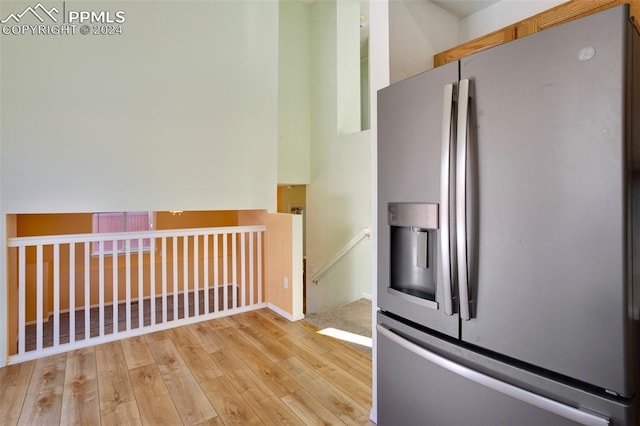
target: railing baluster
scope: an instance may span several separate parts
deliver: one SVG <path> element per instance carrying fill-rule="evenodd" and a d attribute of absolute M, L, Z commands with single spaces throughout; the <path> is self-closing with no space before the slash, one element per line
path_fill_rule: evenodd
<path fill-rule="evenodd" d="M 254 300 L 254 242 L 254 232 L 249 232 L 249 291 L 249 304 L 252 305 L 255 303 Z"/>
<path fill-rule="evenodd" d="M 99 336 L 104 336 L 104 307 L 105 299 L 104 295 L 105 291 L 104 279 L 105 281 L 104 272 L 104 241 L 101 240 L 99 243 L 99 268 L 98 272 L 99 278 L 99 292 L 98 296 L 99 300 Z"/>
<path fill-rule="evenodd" d="M 177 236 L 173 236 L 173 253 L 172 257 L 173 261 L 173 311 L 172 320 L 174 321 L 178 319 L 178 253 Z"/>
<path fill-rule="evenodd" d="M 19 305 L 16 314 L 18 330 L 17 356 L 33 357 L 31 342 L 35 339 L 35 352 L 63 347 L 71 349 L 112 340 L 117 333 L 126 336 L 135 335 L 142 331 L 172 321 L 180 324 L 216 314 L 225 314 L 263 302 L 263 228 L 225 228 L 101 235 L 9 238 L 8 246 L 17 248 L 17 301 Z M 28 305 L 27 280 L 35 283 L 35 327 L 27 326 L 27 312 L 32 312 L 33 305 Z M 35 271 L 32 276 L 27 264 L 27 253 L 35 254 Z M 137 255 L 137 297 L 132 287 L 136 277 L 132 257 Z M 76 297 L 78 280 L 83 278 L 83 297 Z M 120 267 L 125 275 L 124 292 L 119 289 Z M 68 247 L 68 278 L 61 276 L 66 272 L 67 264 L 61 264 L 67 253 L 65 243 Z M 110 296 L 112 307 L 112 328 L 108 326 L 109 319 L 108 305 Z M 161 253 L 154 253 L 159 238 L 162 243 Z M 171 295 L 173 295 L 173 313 L 170 321 L 169 317 Z M 66 321 L 68 320 L 69 340 L 64 335 Z M 121 315 L 119 308 L 120 296 L 125 304 Z M 52 324 L 44 323 L 51 312 L 53 316 Z M 171 266 L 173 271 L 173 283 L 169 284 Z M 84 314 L 84 322 L 76 312 L 81 310 Z M 156 277 L 156 270 L 161 267 L 161 277 Z M 146 247 L 143 242 L 146 238 L 152 242 Z M 49 284 L 53 290 L 50 299 L 48 291 Z M 85 260 L 78 265 L 76 256 Z M 124 264 L 120 260 L 119 255 L 125 255 Z M 111 277 L 105 275 L 112 266 Z M 173 247 L 169 246 L 168 238 L 172 238 Z M 134 321 L 133 314 L 138 314 L 138 322 Z M 61 291 L 68 291 L 68 305 L 66 296 Z M 68 317 L 61 313 L 68 308 Z M 138 303 L 137 312 L 132 303 Z M 148 251 L 149 270 L 146 265 Z M 123 330 L 118 326 L 122 320 Z M 113 244 L 113 252 L 108 251 Z M 156 266 L 158 259 L 162 265 Z M 183 315 L 178 315 L 181 307 Z"/>
<path fill-rule="evenodd" d="M 194 316 L 199 316 L 199 259 L 198 261 L 199 253 L 199 249 L 198 244 L 199 236 L 195 234 L 193 238 L 194 243 L 193 256 L 193 270 L 194 278 L 193 276 L 194 288 Z"/>
<path fill-rule="evenodd" d="M 245 267 L 246 269 L 245 256 L 245 241 L 246 235 L 243 231 L 240 235 L 241 235 L 241 281 L 240 279 L 241 285 L 241 301 L 240 306 L 244 307 L 246 303 L 245 304 L 246 284 L 246 274 Z"/>
<path fill-rule="evenodd" d="M 213 250 L 214 252 L 213 257 L 214 279 L 214 312 L 218 312 L 219 308 L 219 296 L 218 292 L 219 292 L 218 288 L 219 280 L 219 265 L 218 250 L 219 252 L 218 243 L 218 234 L 213 234 Z"/>
<path fill-rule="evenodd" d="M 206 314 L 210 313 L 209 306 L 209 261 L 208 256 L 209 238 L 209 234 L 205 234 L 203 237 L 203 244 L 204 242 L 203 251 L 203 259 L 204 263 L 203 268 L 203 277 L 204 283 L 203 282 L 204 305 L 204 313 Z"/>
<path fill-rule="evenodd" d="M 117 246 L 118 241 L 113 239 L 112 244 L 112 312 L 112 333 L 115 334 L 119 332 L 119 274 Z"/>
<path fill-rule="evenodd" d="M 262 235 L 264 231 L 259 231 L 257 234 L 257 252 L 258 284 L 258 303 L 262 303 L 262 277 L 263 273 L 262 266 Z"/>
<path fill-rule="evenodd" d="M 39 244 L 36 247 L 36 284 L 37 288 L 36 309 L 36 328 L 37 350 L 42 350 L 43 346 L 43 246 Z"/>
<path fill-rule="evenodd" d="M 125 301 L 126 331 L 130 331 L 132 326 L 131 322 L 131 275 L 130 240 L 126 238 L 125 243 L 125 287 L 126 285 L 125 294 Z"/>
<path fill-rule="evenodd" d="M 167 254 L 166 237 L 162 237 L 161 242 L 162 240 L 162 322 L 165 323 L 167 322 Z"/>
<path fill-rule="evenodd" d="M 156 324 L 156 288 L 155 265 L 156 260 L 155 249 L 155 238 L 150 240 L 150 247 L 151 247 L 149 256 L 150 262 L 150 313 L 150 325 Z"/>
<path fill-rule="evenodd" d="M 76 309 L 75 296 L 75 242 L 71 242 L 69 249 L 69 343 L 71 344 L 75 343 L 75 313 Z"/>
<path fill-rule="evenodd" d="M 189 307 L 188 284 L 188 270 L 189 272 L 188 263 L 188 248 L 189 236 L 183 236 L 183 318 L 189 318 Z"/>
<path fill-rule="evenodd" d="M 143 269 L 144 264 L 143 255 L 143 242 L 142 238 L 138 238 L 138 249 L 137 253 L 138 269 L 138 328 L 143 328 L 144 324 L 144 306 Z"/>
<path fill-rule="evenodd" d="M 55 243 L 53 246 L 53 294 L 53 316 L 53 346 L 56 347 L 60 345 L 60 249 L 59 244 Z"/>
<path fill-rule="evenodd" d="M 232 280 L 233 278 L 232 295 L 233 300 L 232 303 L 232 307 L 235 308 L 237 307 L 237 295 L 238 279 L 237 250 L 237 233 L 231 233 L 232 239 Z"/>
<path fill-rule="evenodd" d="M 20 355 L 25 353 L 26 325 L 26 255 L 26 248 L 22 244 L 18 249 L 18 302 L 19 304 L 18 309 L 19 313 L 18 320 L 18 354 Z"/>
<path fill-rule="evenodd" d="M 84 340 L 87 341 L 90 337 L 90 243 L 85 241 L 84 246 Z"/>
<path fill-rule="evenodd" d="M 228 256 L 228 251 L 227 246 L 228 234 L 223 234 L 223 294 L 223 310 L 226 311 L 228 310 L 228 261 L 227 262 Z"/>

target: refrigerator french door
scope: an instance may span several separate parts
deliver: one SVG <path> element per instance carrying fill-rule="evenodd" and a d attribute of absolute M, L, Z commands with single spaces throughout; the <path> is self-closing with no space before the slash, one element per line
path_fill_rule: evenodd
<path fill-rule="evenodd" d="M 467 349 L 482 353 L 598 395 L 607 395 L 618 401 L 631 401 L 636 391 L 634 340 L 637 335 L 639 242 L 640 214 L 637 185 L 640 96 L 640 38 L 628 20 L 628 8 L 625 4 L 468 57 L 384 88 L 378 94 L 378 242 L 378 305 L 387 317 L 405 321 Z"/>
<path fill-rule="evenodd" d="M 458 80 L 458 63 L 452 63 L 408 79 L 381 90 L 378 94 L 378 267 L 378 307 L 399 314 L 416 323 L 427 324 L 435 330 L 450 336 L 458 337 L 459 330 L 458 317 L 453 308 L 454 287 L 451 281 L 453 267 L 442 268 L 443 260 L 455 266 L 455 258 L 448 249 L 444 254 L 439 248 L 443 232 L 449 232 L 449 227 L 441 227 L 443 207 L 441 200 L 441 181 L 448 185 L 448 172 L 444 171 L 445 179 L 441 179 L 443 160 L 446 168 L 454 163 L 447 146 L 444 161 L 441 141 L 443 130 L 443 88 Z M 406 277 L 398 277 L 404 268 Z M 402 251 L 403 241 L 408 248 Z M 392 239 L 396 246 L 392 248 Z"/>

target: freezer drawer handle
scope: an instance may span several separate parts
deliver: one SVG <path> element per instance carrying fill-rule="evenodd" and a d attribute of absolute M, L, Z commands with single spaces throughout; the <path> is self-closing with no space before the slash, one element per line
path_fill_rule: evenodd
<path fill-rule="evenodd" d="M 450 184 L 451 174 L 450 170 L 451 160 L 451 145 L 453 101 L 453 84 L 448 84 L 444 86 L 443 107 L 442 137 L 441 174 L 441 197 L 439 213 L 440 229 L 440 245 L 442 268 L 444 313 L 447 315 L 453 315 L 452 288 L 452 275 L 450 225 Z"/>
<path fill-rule="evenodd" d="M 469 111 L 469 88 L 470 82 L 467 78 L 459 82 L 457 134 L 456 181 L 456 224 L 457 250 L 458 280 L 460 303 L 460 317 L 464 320 L 470 320 L 469 287 L 468 272 L 467 245 L 466 194 L 467 196 L 466 185 L 467 153 L 468 133 Z"/>
<path fill-rule="evenodd" d="M 423 348 L 403 338 L 380 325 L 376 325 L 378 333 L 425 360 L 460 376 L 501 393 L 543 410 L 582 424 L 591 426 L 605 426 L 611 424 L 609 419 L 599 415 L 586 412 L 530 392 L 493 378 L 456 363 Z"/>

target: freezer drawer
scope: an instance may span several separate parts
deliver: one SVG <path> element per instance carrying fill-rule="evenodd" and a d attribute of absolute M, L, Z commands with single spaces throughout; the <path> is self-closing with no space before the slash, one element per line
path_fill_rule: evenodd
<path fill-rule="evenodd" d="M 382 426 L 389 425 L 489 425 L 493 426 L 502 425 L 607 425 L 612 424 L 607 417 L 572 407 L 530 392 L 461 365 L 418 345 L 379 325 L 377 334 L 378 356 L 378 424 Z"/>

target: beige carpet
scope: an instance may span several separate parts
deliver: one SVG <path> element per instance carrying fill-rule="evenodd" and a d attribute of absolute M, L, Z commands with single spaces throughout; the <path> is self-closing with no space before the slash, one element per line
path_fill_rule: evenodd
<path fill-rule="evenodd" d="M 306 321 L 320 329 L 329 328 L 334 328 L 371 338 L 372 334 L 371 315 L 371 300 L 363 298 L 351 303 L 339 306 L 315 313 L 305 315 Z M 371 348 L 356 344 L 344 342 L 365 353 L 371 355 Z"/>

